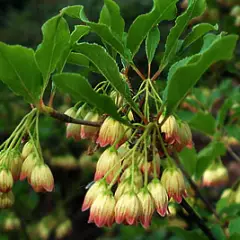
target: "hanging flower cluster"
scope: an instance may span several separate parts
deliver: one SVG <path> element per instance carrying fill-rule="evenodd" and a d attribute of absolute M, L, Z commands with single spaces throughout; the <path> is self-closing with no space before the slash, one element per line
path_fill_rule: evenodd
<path fill-rule="evenodd" d="M 17 181 L 27 179 L 29 183 L 36 192 L 41 192 L 46 191 L 51 192 L 54 187 L 54 181 L 52 173 L 49 167 L 45 164 L 42 156 L 37 131 L 38 133 L 38 114 L 36 114 L 36 109 L 33 109 L 22 121 L 17 127 L 10 137 L 3 143 L 1 152 L 0 153 L 0 208 L 8 208 L 12 206 L 14 202 L 14 195 L 12 191 L 13 184 Z M 23 147 L 21 142 L 23 137 L 27 132 L 30 137 L 29 141 L 25 143 Z M 35 125 L 35 134 L 33 137 L 30 131 L 34 123 Z"/>
<path fill-rule="evenodd" d="M 181 203 L 183 197 L 187 196 L 184 178 L 180 170 L 176 168 L 170 156 L 174 151 L 179 152 L 185 147 L 192 148 L 192 135 L 188 124 L 178 119 L 174 115 L 166 116 L 162 114 L 157 118 L 151 115 L 147 107 L 145 113 L 148 123 L 136 125 L 122 123 L 109 116 L 99 115 L 95 109 L 89 109 L 85 104 L 78 108 L 78 104 L 65 112 L 65 114 L 71 117 L 81 118 L 90 121 L 101 121 L 100 127 L 80 125 L 72 123 L 67 124 L 66 133 L 67 138 L 71 137 L 76 140 L 83 139 L 89 139 L 104 150 L 100 156 L 96 165 L 96 170 L 94 178 L 94 183 L 87 192 L 82 207 L 82 211 L 90 210 L 89 223 L 94 222 L 98 227 L 107 226 L 111 226 L 114 222 L 121 224 L 135 225 L 140 222 L 146 229 L 151 223 L 152 216 L 155 211 L 163 218 L 167 213 L 169 200 L 174 199 L 177 203 Z M 114 91 L 110 95 L 121 112 L 125 114 L 125 119 L 129 122 L 134 119 L 132 112 L 125 107 L 123 98 Z M 160 174 L 161 159 L 167 158 L 167 166 L 164 171 Z"/>

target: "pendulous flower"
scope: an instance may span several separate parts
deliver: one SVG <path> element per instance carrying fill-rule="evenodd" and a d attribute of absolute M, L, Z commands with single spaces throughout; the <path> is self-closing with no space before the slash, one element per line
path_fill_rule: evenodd
<path fill-rule="evenodd" d="M 137 195 L 133 190 L 122 195 L 119 199 L 116 204 L 115 211 L 115 220 L 117 224 L 123 223 L 131 225 L 135 224 L 135 226 L 140 219 L 141 214 L 142 216 L 142 206 L 140 201 Z"/>
<path fill-rule="evenodd" d="M 112 145 L 116 142 L 114 141 L 118 141 L 116 145 L 117 148 L 125 142 L 127 141 L 127 140 L 130 136 L 130 130 L 128 130 L 126 126 L 119 122 L 115 120 L 110 117 L 106 118 L 101 127 L 99 133 L 99 135 L 96 142 L 98 144 L 102 147 L 104 147 L 108 145 Z"/>
<path fill-rule="evenodd" d="M 84 201 L 82 207 L 82 211 L 85 211 L 90 208 L 96 198 L 100 193 L 105 191 L 107 190 L 107 186 L 105 181 L 103 180 L 99 180 L 94 183 L 87 192 L 85 196 Z"/>
<path fill-rule="evenodd" d="M 0 192 L 1 192 L 5 193 L 10 191 L 12 189 L 13 185 L 13 177 L 11 171 L 9 169 L 2 167 L 0 169 Z"/>
<path fill-rule="evenodd" d="M 20 179 L 21 181 L 25 179 L 26 177 L 28 180 L 29 183 L 30 181 L 30 179 L 32 171 L 34 167 L 38 160 L 38 159 L 35 153 L 33 152 L 28 155 L 28 156 L 24 161 L 22 165 L 20 176 Z"/>
<path fill-rule="evenodd" d="M 168 196 L 166 190 L 159 180 L 155 178 L 149 183 L 147 187 L 153 198 L 154 199 L 155 207 L 159 215 L 163 217 L 166 215 L 168 204 Z"/>
<path fill-rule="evenodd" d="M 154 204 L 154 200 L 151 194 L 148 190 L 147 188 L 142 188 L 138 194 L 137 195 L 141 203 L 142 207 L 142 213 L 140 216 L 140 221 L 142 225 L 144 228 L 148 228 L 150 226 L 153 213 L 154 213 L 155 208 Z"/>
<path fill-rule="evenodd" d="M 92 223 L 93 222 L 99 227 L 101 227 L 106 226 L 111 227 L 114 222 L 114 211 L 116 202 L 112 194 L 112 192 L 108 191 L 104 192 L 102 192 L 98 194 L 98 195 L 94 201 L 90 209 L 90 214 L 89 218 L 88 223 Z"/>
<path fill-rule="evenodd" d="M 33 152 L 34 147 L 32 141 L 33 140 L 29 140 L 23 147 L 21 155 L 23 159 L 26 159 L 30 154 L 31 153 Z"/>
<path fill-rule="evenodd" d="M 111 183 L 111 182 L 115 176 L 118 172 L 121 166 L 120 159 L 119 159 L 117 151 L 113 148 L 108 148 L 103 152 L 98 161 L 96 166 L 96 170 L 94 180 L 96 181 L 100 179 L 106 175 L 107 173 L 107 175 L 106 179 L 107 183 Z"/>
<path fill-rule="evenodd" d="M 52 192 L 52 191 L 54 187 L 54 179 L 51 171 L 49 167 L 45 164 L 36 164 L 33 169 L 31 174 L 30 183 L 34 190 L 34 191 L 39 192 L 46 192 L 44 191 Z"/>
<path fill-rule="evenodd" d="M 15 199 L 13 194 L 12 191 L 11 191 L 4 193 L 5 192 L 0 192 L 0 208 L 4 209 L 5 208 L 10 208 L 14 203 L 14 201 Z"/>
<path fill-rule="evenodd" d="M 182 197 L 186 197 L 187 196 L 186 189 L 185 185 L 184 178 L 180 170 L 175 168 L 168 168 L 166 169 L 165 169 L 162 175 L 161 181 L 163 185 L 167 191 L 169 199 L 172 197 L 177 203 L 181 203 L 182 199 Z"/>

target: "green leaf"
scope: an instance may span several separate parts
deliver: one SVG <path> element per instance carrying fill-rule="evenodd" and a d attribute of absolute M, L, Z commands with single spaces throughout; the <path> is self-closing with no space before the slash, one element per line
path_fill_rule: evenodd
<path fill-rule="evenodd" d="M 34 52 L 32 49 L 17 45 L 13 46 L 8 45 L 4 43 L 0 42 L 0 80 L 7 84 L 10 89 L 16 94 L 24 97 L 25 101 L 29 103 L 36 103 L 40 100 L 41 96 L 42 88 L 42 77 L 40 72 L 36 64 L 34 56 Z"/>
<path fill-rule="evenodd" d="M 218 157 L 223 155 L 226 153 L 226 149 L 225 145 L 221 142 L 213 141 L 215 142 L 212 142 L 199 152 L 197 158 L 196 175 L 197 179 L 201 177 L 203 173 L 212 162 L 212 161 Z"/>
<path fill-rule="evenodd" d="M 163 99 L 168 114 L 172 113 L 177 107 L 180 103 L 185 97 L 189 91 L 196 83 L 200 78 L 203 73 L 214 63 L 220 60 L 227 60 L 231 59 L 238 37 L 237 35 L 230 35 L 228 36 L 223 36 L 216 38 L 214 42 L 207 48 L 199 53 L 192 56 L 184 59 L 176 63 L 170 68 L 168 76 L 167 86 L 164 91 Z"/>
<path fill-rule="evenodd" d="M 42 25 L 43 40 L 36 51 L 35 57 L 40 70 L 43 74 L 44 86 L 45 88 L 47 84 L 51 74 L 55 69 L 64 51 L 69 45 L 68 45 L 70 38 L 70 34 L 67 22 L 65 20 L 62 16 L 58 15 L 50 19 Z"/>
<path fill-rule="evenodd" d="M 74 30 L 71 34 L 70 39 L 70 41 L 71 45 L 75 44 L 77 42 L 84 36 L 88 34 L 90 30 L 90 27 L 83 25 L 75 25 Z"/>
<path fill-rule="evenodd" d="M 189 123 L 191 127 L 206 134 L 213 135 L 214 135 L 215 131 L 215 125 L 216 125 L 214 117 L 210 114 L 212 113 L 204 112 L 197 112 L 190 121 Z"/>
<path fill-rule="evenodd" d="M 231 220 L 229 224 L 229 228 L 230 236 L 231 236 L 236 233 L 240 234 L 240 226 L 239 228 L 240 224 L 240 217 L 237 218 L 232 220 Z"/>
<path fill-rule="evenodd" d="M 196 168 L 197 158 L 196 150 L 193 148 L 192 149 L 184 148 L 179 154 L 180 161 L 182 165 L 183 165 L 185 170 L 192 176 L 195 172 Z"/>
<path fill-rule="evenodd" d="M 92 88 L 87 79 L 79 74 L 69 73 L 62 73 L 60 74 L 56 74 L 53 76 L 53 80 L 57 87 L 62 91 L 69 94 L 77 101 L 83 101 L 93 106 L 94 106 L 104 113 L 106 113 L 110 115 L 115 119 L 121 122 L 126 124 L 125 120 L 121 118 L 117 111 L 117 108 L 110 97 L 95 92 Z"/>
<path fill-rule="evenodd" d="M 182 229 L 179 227 L 170 227 L 166 228 L 171 232 L 173 232 L 179 237 L 181 238 L 179 239 L 186 240 L 193 240 L 191 239 L 198 240 L 208 240 L 206 239 L 208 238 L 203 235 L 199 233 L 195 230 L 191 231 L 190 230 L 188 231 L 184 229 Z"/>
<path fill-rule="evenodd" d="M 69 54 L 67 61 L 68 63 L 77 65 L 87 67 L 89 67 L 89 59 L 84 55 L 79 53 L 75 53 L 73 52 Z"/>
<path fill-rule="evenodd" d="M 224 126 L 224 122 L 226 118 L 229 111 L 233 104 L 233 99 L 232 101 L 231 97 L 227 99 L 226 99 L 220 108 L 218 112 L 216 124 L 216 127 L 221 128 Z"/>
<path fill-rule="evenodd" d="M 240 238 L 240 234 L 238 233 L 233 234 L 232 236 L 230 236 L 229 240 L 239 240 Z"/>
<path fill-rule="evenodd" d="M 146 53 L 148 61 L 148 63 L 151 63 L 154 57 L 155 53 L 156 50 L 160 40 L 160 32 L 157 26 L 153 27 L 155 28 L 150 29 L 152 30 L 148 33 L 146 40 L 146 44 L 145 45 L 146 49 Z"/>
<path fill-rule="evenodd" d="M 218 30 L 218 25 L 216 25 L 214 26 L 208 23 L 202 23 L 195 25 L 192 29 L 190 33 L 188 34 L 184 40 L 182 48 L 186 48 L 194 42 L 200 38 L 205 34 L 210 31 L 217 30 Z"/>
<path fill-rule="evenodd" d="M 57 65 L 57 71 L 58 73 L 62 72 L 63 69 L 67 61 L 72 50 L 73 45 L 77 42 L 84 36 L 88 34 L 90 30 L 90 27 L 83 25 L 76 25 L 73 32 L 72 32 L 70 36 L 70 40 L 67 45 Z"/>
<path fill-rule="evenodd" d="M 224 234 L 223 230 L 219 224 L 215 224 L 211 229 L 211 231 L 217 240 L 225 240 L 226 238 L 225 234 Z"/>
<path fill-rule="evenodd" d="M 84 7 L 81 5 L 72 5 L 74 6 L 69 6 L 64 8 L 61 10 L 61 14 L 65 14 L 73 18 L 79 18 L 79 14 L 81 10 Z"/>
<path fill-rule="evenodd" d="M 112 0 L 104 0 L 104 9 L 103 13 L 108 16 L 109 21 L 108 22 L 110 27 L 112 31 L 113 32 L 118 35 L 121 40 L 123 35 L 125 24 L 124 20 L 121 15 L 119 5 L 118 7 L 117 3 Z M 106 21 L 102 23 L 105 23 L 106 25 Z"/>
<path fill-rule="evenodd" d="M 175 26 L 171 29 L 166 42 L 164 55 L 163 59 L 161 63 L 162 68 L 163 68 L 168 64 L 170 59 L 172 59 L 172 55 L 175 54 L 178 43 L 179 37 L 180 37 L 182 33 L 188 25 L 188 24 L 191 19 L 200 15 L 205 11 L 206 5 L 205 0 L 192 0 L 188 2 L 188 9 L 181 15 L 177 18 L 175 22 Z"/>
<path fill-rule="evenodd" d="M 154 5 L 151 11 L 148 13 L 138 16 L 134 21 L 130 27 L 127 38 L 127 46 L 130 50 L 133 56 L 135 55 L 140 47 L 141 44 L 148 34 L 151 29 L 159 23 L 164 20 L 171 20 L 175 17 L 176 9 L 176 4 L 177 0 L 154 0 Z"/>
<path fill-rule="evenodd" d="M 234 125 L 229 125 L 225 126 L 225 129 L 228 135 L 233 137 L 236 138 L 240 143 L 240 126 L 236 124 Z"/>
<path fill-rule="evenodd" d="M 122 78 L 119 71 L 118 67 L 114 59 L 108 54 L 104 48 L 96 44 L 81 43 L 75 46 L 75 50 L 86 56 L 96 67 L 99 71 L 112 85 L 126 100 L 138 114 L 140 111 L 136 104 L 132 100 L 129 88 L 127 84 Z"/>

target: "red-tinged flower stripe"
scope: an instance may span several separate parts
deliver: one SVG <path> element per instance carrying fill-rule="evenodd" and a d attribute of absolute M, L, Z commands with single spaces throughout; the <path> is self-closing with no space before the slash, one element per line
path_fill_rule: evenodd
<path fill-rule="evenodd" d="M 104 180 L 100 180 L 100 181 L 95 182 L 90 188 L 87 192 L 85 196 L 84 201 L 82 207 L 82 211 L 85 211 L 91 207 L 93 203 L 96 198 L 100 193 L 105 191 L 107 190 L 106 183 Z"/>
<path fill-rule="evenodd" d="M 170 115 L 167 119 L 163 124 L 161 127 L 161 132 L 165 134 L 164 139 L 165 142 L 169 144 L 173 144 L 177 141 L 178 142 L 180 141 L 179 134 L 179 126 L 174 116 Z M 158 122 L 160 125 L 164 118 L 164 117 L 165 116 L 161 115 L 158 121 Z"/>
<path fill-rule="evenodd" d="M 153 179 L 148 185 L 148 189 L 152 196 L 154 200 L 155 206 L 156 209 L 159 215 L 163 217 L 166 215 L 168 204 L 168 196 L 166 190 L 158 179 Z"/>
<path fill-rule="evenodd" d="M 142 213 L 140 216 L 140 221 L 142 225 L 144 228 L 148 228 L 150 226 L 153 213 L 154 213 L 155 208 L 154 204 L 154 200 L 147 188 L 143 188 L 138 194 L 138 197 L 141 203 L 142 207 Z"/>
<path fill-rule="evenodd" d="M 51 171 L 49 167 L 45 164 L 38 164 L 34 166 L 34 167 L 31 174 L 30 183 L 34 190 L 34 191 L 39 192 L 46 192 L 44 191 L 52 192 L 52 191 L 54 187 L 54 179 Z"/>
<path fill-rule="evenodd" d="M 177 203 L 181 203 L 182 199 L 182 197 L 186 197 L 187 196 L 185 184 L 183 176 L 180 170 L 175 168 L 168 168 L 164 170 L 161 180 L 163 185 L 167 191 L 169 199 L 170 198 L 172 197 Z"/>
<path fill-rule="evenodd" d="M 116 145 L 117 148 L 123 144 L 125 142 L 126 142 L 129 137 L 130 131 L 126 131 L 126 127 L 122 124 L 119 122 L 115 120 L 110 117 L 106 118 L 102 125 L 100 129 L 99 135 L 96 142 L 98 144 L 102 147 L 106 147 L 108 145 L 112 145 L 116 142 L 114 141 L 118 141 L 118 143 Z"/>
<path fill-rule="evenodd" d="M 96 127 L 84 125 L 81 128 L 81 138 L 84 139 L 89 139 L 95 141 L 96 137 L 97 139 L 98 130 L 99 132 L 99 127 Z M 100 117 L 98 113 L 90 112 L 88 112 L 86 116 L 84 118 L 85 121 L 91 121 L 95 122 L 99 121 Z"/>
<path fill-rule="evenodd" d="M 66 138 L 74 138 L 75 141 L 77 141 L 81 140 L 81 125 L 72 123 L 70 123 L 67 125 L 66 132 Z"/>
<path fill-rule="evenodd" d="M 90 214 L 89 218 L 88 223 L 92 223 L 93 222 L 99 227 L 101 227 L 106 226 L 111 227 L 114 222 L 114 211 L 116 202 L 111 192 L 101 192 L 96 198 L 93 203 L 90 209 Z"/>
<path fill-rule="evenodd" d="M 118 156 L 118 154 L 116 150 L 112 148 L 109 148 L 105 150 L 100 157 L 97 163 L 95 175 L 94 180 L 96 181 L 100 179 L 107 174 L 107 175 L 106 179 L 107 183 L 111 183 L 111 182 L 119 170 L 121 166 L 120 160 Z"/>
<path fill-rule="evenodd" d="M 5 193 L 10 191 L 12 189 L 13 183 L 13 177 L 10 170 L 9 170 L 5 168 L 1 168 L 0 171 L 0 192 L 1 192 Z"/>
<path fill-rule="evenodd" d="M 220 163 L 221 164 L 215 163 L 214 163 L 204 172 L 203 176 L 202 183 L 203 186 L 211 187 L 218 186 L 226 185 L 229 180 L 228 172 L 225 166 L 224 166 Z"/>
<path fill-rule="evenodd" d="M 25 179 L 26 177 L 30 183 L 30 179 L 32 171 L 37 161 L 37 158 L 35 153 L 30 153 L 28 157 L 25 160 L 22 165 L 20 176 L 20 179 L 21 181 Z"/>
<path fill-rule="evenodd" d="M 127 193 L 126 193 L 121 196 L 117 202 L 115 209 L 115 220 L 117 224 L 123 223 L 131 225 L 136 225 L 139 220 L 140 220 L 140 216 L 142 215 L 142 206 L 140 201 L 137 195 L 132 191 L 131 191 Z"/>

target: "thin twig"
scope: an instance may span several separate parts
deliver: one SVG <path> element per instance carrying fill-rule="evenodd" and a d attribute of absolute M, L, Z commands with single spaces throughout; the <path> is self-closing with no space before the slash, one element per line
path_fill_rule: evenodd
<path fill-rule="evenodd" d="M 210 240 L 217 240 L 213 235 L 209 228 L 206 225 L 203 219 L 199 217 L 199 216 L 195 211 L 187 202 L 183 197 L 181 204 L 180 204 L 188 213 L 191 218 L 196 222 L 199 227 L 203 232 Z"/>
<path fill-rule="evenodd" d="M 203 196 L 199 188 L 192 179 L 189 175 L 185 170 L 181 164 L 179 159 L 175 151 L 175 158 L 173 158 L 178 167 L 179 167 L 186 178 L 190 184 L 192 188 L 195 192 L 197 196 L 198 197 L 203 201 L 209 211 L 212 212 L 218 221 L 220 220 L 220 218 L 215 210 L 208 200 Z"/>
<path fill-rule="evenodd" d="M 151 79 L 151 81 L 154 81 L 158 78 L 162 71 L 162 68 L 159 68 L 156 73 L 155 73 Z"/>
<path fill-rule="evenodd" d="M 131 66 L 132 68 L 138 75 L 142 80 L 143 80 L 147 79 L 145 77 L 140 71 L 133 63 Z"/>
<path fill-rule="evenodd" d="M 231 146 L 228 145 L 226 146 L 228 151 L 231 155 L 236 161 L 240 162 L 240 157 L 235 153 L 231 147 Z"/>

